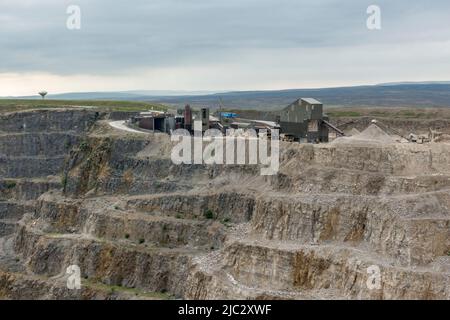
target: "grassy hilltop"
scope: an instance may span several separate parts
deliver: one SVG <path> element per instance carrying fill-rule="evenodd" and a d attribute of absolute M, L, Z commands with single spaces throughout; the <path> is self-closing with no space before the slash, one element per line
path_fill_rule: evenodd
<path fill-rule="evenodd" d="M 144 102 L 130 101 L 97 100 L 38 100 L 4 99 L 0 99 L 0 112 L 9 112 L 33 109 L 48 108 L 63 108 L 86 107 L 94 107 L 106 111 L 139 111 L 151 109 L 156 110 L 167 110 L 167 107 L 161 104 Z"/>

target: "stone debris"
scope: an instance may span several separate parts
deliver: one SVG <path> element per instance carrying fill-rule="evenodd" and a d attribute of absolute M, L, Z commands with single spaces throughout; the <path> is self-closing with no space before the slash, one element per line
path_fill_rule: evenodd
<path fill-rule="evenodd" d="M 352 129 L 347 132 L 346 131 L 346 136 L 350 136 L 348 137 L 359 135 L 361 133 L 358 129 L 354 128 L 352 128 Z"/>
<path fill-rule="evenodd" d="M 371 124 L 371 125 L 359 134 L 352 135 L 349 137 L 341 137 L 334 140 L 332 144 L 338 144 L 342 143 L 351 144 L 357 144 L 366 143 L 371 144 L 375 143 L 378 144 L 389 144 L 396 143 L 396 140 L 375 124 Z"/>

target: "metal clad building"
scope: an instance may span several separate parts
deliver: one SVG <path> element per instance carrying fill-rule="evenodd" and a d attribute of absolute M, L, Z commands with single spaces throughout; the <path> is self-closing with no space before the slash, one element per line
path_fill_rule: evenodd
<path fill-rule="evenodd" d="M 328 128 L 322 120 L 327 120 L 323 113 L 323 104 L 317 100 L 312 98 L 303 98 L 297 100 L 281 111 L 280 118 L 281 133 L 292 136 L 297 140 L 301 142 L 305 141 L 308 142 L 328 142 Z"/>
<path fill-rule="evenodd" d="M 138 127 L 146 130 L 164 132 L 169 133 L 176 128 L 175 121 L 175 117 L 166 114 L 152 115 L 144 115 L 145 116 L 134 117 L 132 122 L 137 124 Z"/>

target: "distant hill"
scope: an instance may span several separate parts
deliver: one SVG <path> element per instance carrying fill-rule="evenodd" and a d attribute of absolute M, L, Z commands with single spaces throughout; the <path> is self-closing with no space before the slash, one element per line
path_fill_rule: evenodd
<path fill-rule="evenodd" d="M 424 82 L 397 82 L 381 83 L 377 85 L 381 86 L 398 85 L 421 85 L 442 84 L 450 84 L 450 81 L 439 81 L 441 82 L 433 81 L 426 81 Z"/>
<path fill-rule="evenodd" d="M 159 103 L 170 105 L 182 106 L 187 103 L 193 106 L 202 106 L 214 108 L 218 108 L 221 99 L 224 107 L 232 109 L 274 110 L 282 108 L 300 97 L 313 97 L 321 101 L 328 107 L 388 107 L 392 106 L 399 107 L 450 107 L 450 83 L 425 82 L 421 83 L 405 83 L 388 83 L 379 85 L 314 89 L 295 89 L 272 91 L 242 91 L 219 93 L 205 93 L 170 91 L 138 91 L 116 92 L 92 92 L 49 95 L 47 99 L 92 100 L 114 100 L 143 101 Z"/>
<path fill-rule="evenodd" d="M 185 96 L 194 96 L 212 94 L 217 92 L 207 91 L 198 91 L 154 90 L 135 90 L 133 91 L 105 92 L 79 92 L 55 94 L 50 94 L 46 96 L 46 99 L 61 100 L 132 100 L 147 100 L 154 97 L 162 97 Z M 32 96 L 8 97 L 14 99 L 24 99 L 30 100 L 42 99 L 38 94 Z"/>
<path fill-rule="evenodd" d="M 275 91 L 261 91 L 233 92 L 209 95 L 205 96 L 164 97 L 160 97 L 154 100 L 166 104 L 180 104 L 189 103 L 193 105 L 200 105 L 212 107 L 218 107 L 220 98 L 226 108 L 235 108 L 266 110 L 283 108 L 295 100 L 301 97 L 313 97 L 319 100 L 329 107 L 387 107 L 391 106 L 400 107 L 450 107 L 450 84 L 390 84 L 386 85 L 315 89 L 298 89 Z"/>

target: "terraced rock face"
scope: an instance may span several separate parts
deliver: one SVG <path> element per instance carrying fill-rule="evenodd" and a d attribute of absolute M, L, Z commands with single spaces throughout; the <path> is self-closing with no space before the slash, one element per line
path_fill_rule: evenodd
<path fill-rule="evenodd" d="M 31 112 L 3 116 L 0 121 L 0 296 L 6 298 L 42 298 L 99 299 L 164 298 L 177 297 L 190 299 L 249 298 L 313 299 L 318 298 L 345 299 L 445 299 L 450 298 L 450 192 L 450 144 L 329 144 L 317 145 L 281 144 L 279 175 L 262 177 L 257 166 L 175 165 L 170 160 L 171 138 L 163 134 L 130 134 L 110 128 L 95 111 L 73 111 Z M 66 267 L 78 264 L 83 281 L 81 291 L 66 288 Z M 371 270 L 380 271 L 375 283 Z"/>

